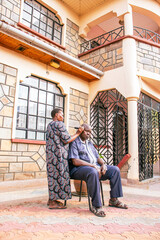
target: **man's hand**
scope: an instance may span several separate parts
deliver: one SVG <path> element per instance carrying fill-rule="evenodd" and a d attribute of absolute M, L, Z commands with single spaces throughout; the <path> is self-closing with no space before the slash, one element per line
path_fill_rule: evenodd
<path fill-rule="evenodd" d="M 107 170 L 107 166 L 104 164 L 102 164 L 100 170 L 102 175 L 106 175 L 105 174 Z"/>
<path fill-rule="evenodd" d="M 101 168 L 96 165 L 93 165 L 94 169 L 95 167 L 98 172 L 99 174 L 99 179 L 100 179 L 102 175 Z"/>

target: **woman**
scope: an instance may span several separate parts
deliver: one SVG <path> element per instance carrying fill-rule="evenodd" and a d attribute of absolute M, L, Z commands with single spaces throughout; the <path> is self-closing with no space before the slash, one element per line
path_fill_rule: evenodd
<path fill-rule="evenodd" d="M 63 111 L 60 109 L 55 109 L 53 110 L 52 110 L 51 114 L 53 121 L 48 124 L 46 138 L 46 153 L 47 173 L 48 179 L 49 199 L 48 204 L 50 209 L 62 209 L 66 208 L 58 199 L 66 200 L 71 198 L 71 193 L 69 173 L 68 160 L 68 155 L 69 143 L 75 140 L 81 133 L 84 129 L 85 128 L 81 127 L 77 130 L 76 135 L 70 136 L 63 122 Z"/>

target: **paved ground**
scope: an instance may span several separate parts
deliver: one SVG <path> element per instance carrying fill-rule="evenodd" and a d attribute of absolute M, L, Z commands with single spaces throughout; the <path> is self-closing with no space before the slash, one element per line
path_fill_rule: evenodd
<path fill-rule="evenodd" d="M 34 188 L 26 187 L 22 190 L 8 186 L 6 188 L 4 183 L 0 185 L 0 239 L 3 240 L 64 240 L 94 240 L 92 239 L 101 240 L 146 240 L 150 239 L 155 240 L 160 239 L 160 181 L 154 183 L 141 185 L 137 187 L 123 186 L 124 194 L 123 202 L 128 203 L 129 209 L 125 210 L 108 207 L 109 187 L 107 184 L 103 184 L 105 199 L 106 204 L 104 208 L 107 214 L 108 215 L 104 218 L 97 217 L 90 212 L 89 213 L 87 198 L 83 197 L 81 202 L 78 202 L 78 198 L 74 196 L 67 204 L 67 209 L 63 210 L 49 210 L 46 205 L 47 199 L 47 189 L 46 185 L 35 186 Z"/>

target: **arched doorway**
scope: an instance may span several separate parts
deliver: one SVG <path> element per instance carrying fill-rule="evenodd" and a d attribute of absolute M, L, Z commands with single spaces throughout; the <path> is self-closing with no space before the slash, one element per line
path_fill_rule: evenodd
<path fill-rule="evenodd" d="M 111 90 L 99 92 L 91 104 L 90 109 L 90 121 L 92 128 L 92 141 L 96 147 L 99 153 L 103 158 L 107 164 L 112 165 L 117 165 L 128 152 L 128 143 L 127 114 L 127 100 L 115 89 Z"/>

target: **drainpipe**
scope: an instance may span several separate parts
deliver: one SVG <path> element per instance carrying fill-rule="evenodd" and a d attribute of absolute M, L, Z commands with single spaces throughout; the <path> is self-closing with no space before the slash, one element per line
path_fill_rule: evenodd
<path fill-rule="evenodd" d="M 40 40 L 35 37 L 28 34 L 20 30 L 1 21 L 0 24 L 0 29 L 6 33 L 10 34 L 12 36 L 17 37 L 30 44 L 45 50 L 54 55 L 54 57 L 61 59 L 61 60 L 73 65 L 76 67 L 80 68 L 85 71 L 89 71 L 90 74 L 93 74 L 98 76 L 98 78 L 99 78 L 105 74 L 101 71 L 87 64 L 80 60 L 75 58 L 52 46 Z"/>

